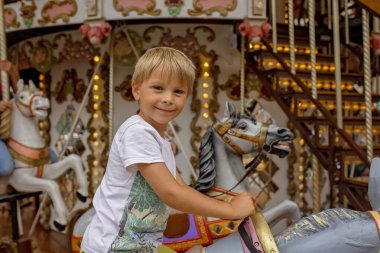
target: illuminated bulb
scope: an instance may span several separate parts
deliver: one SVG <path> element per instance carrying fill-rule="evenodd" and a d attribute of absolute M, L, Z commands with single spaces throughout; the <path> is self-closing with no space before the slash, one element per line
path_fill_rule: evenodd
<path fill-rule="evenodd" d="M 207 71 L 205 72 L 204 73 L 204 77 L 209 77 L 209 73 Z"/>
<path fill-rule="evenodd" d="M 100 173 L 96 170 L 95 172 L 94 170 L 94 176 L 98 176 L 99 174 Z"/>
<path fill-rule="evenodd" d="M 259 44 L 255 44 L 254 46 L 254 50 L 259 50 L 261 48 Z"/>
<path fill-rule="evenodd" d="M 330 71 L 333 72 L 335 71 L 335 66 L 333 65 L 330 66 Z"/>
<path fill-rule="evenodd" d="M 45 76 L 42 74 L 39 75 L 39 80 L 42 81 L 44 80 Z"/>
<path fill-rule="evenodd" d="M 306 49 L 305 52 L 306 54 L 310 54 L 310 49 Z"/>
<path fill-rule="evenodd" d="M 252 43 L 249 43 L 249 48 L 252 49 L 253 47 Z"/>
<path fill-rule="evenodd" d="M 206 99 L 209 97 L 208 93 L 203 93 L 203 98 Z"/>
<path fill-rule="evenodd" d="M 97 160 L 94 160 L 93 163 L 94 166 L 97 166 L 99 164 Z"/>
<path fill-rule="evenodd" d="M 305 142 L 304 139 L 300 139 L 299 142 L 300 145 L 303 146 Z"/>
<path fill-rule="evenodd" d="M 94 100 L 99 100 L 99 95 L 94 94 L 96 95 L 93 96 Z"/>
<path fill-rule="evenodd" d="M 94 89 L 95 91 L 99 90 L 99 86 L 98 85 L 94 85 L 93 87 L 93 91 Z"/>
<path fill-rule="evenodd" d="M 94 61 L 95 62 L 99 62 L 100 61 L 100 57 L 96 55 L 96 57 L 95 55 L 93 59 Z"/>
<path fill-rule="evenodd" d="M 94 138 L 97 138 L 98 137 L 98 133 L 96 132 L 94 132 L 93 135 Z"/>
<path fill-rule="evenodd" d="M 316 65 L 316 69 L 317 71 L 321 70 L 321 65 Z"/>
<path fill-rule="evenodd" d="M 276 64 L 277 69 L 278 68 L 282 67 L 281 66 L 281 65 L 278 61 Z"/>
<path fill-rule="evenodd" d="M 207 119 L 209 116 L 209 115 L 206 111 L 204 114 L 203 112 L 203 117 Z"/>
<path fill-rule="evenodd" d="M 282 46 L 278 46 L 277 49 L 277 51 L 282 51 L 283 49 L 283 47 Z"/>
<path fill-rule="evenodd" d="M 207 109 L 209 108 L 209 104 L 208 103 L 204 103 L 203 106 L 206 110 Z"/>
<path fill-rule="evenodd" d="M 204 87 L 202 88 L 208 88 L 209 86 L 210 85 L 206 82 L 205 83 L 204 82 L 202 86 Z"/>
<path fill-rule="evenodd" d="M 268 67 L 271 67 L 275 64 L 271 61 L 268 62 Z"/>
<path fill-rule="evenodd" d="M 95 145 L 97 147 L 99 144 L 98 140 L 97 142 L 96 140 L 94 143 L 94 147 Z"/>
<path fill-rule="evenodd" d="M 99 75 L 95 74 L 97 75 L 94 75 L 94 80 L 97 81 L 100 79 Z"/>
<path fill-rule="evenodd" d="M 203 66 L 205 67 L 209 67 L 209 66 L 208 62 L 205 62 Z"/>
<path fill-rule="evenodd" d="M 329 69 L 329 67 L 330 66 L 327 65 L 323 66 L 323 70 L 326 71 L 330 70 Z"/>
<path fill-rule="evenodd" d="M 94 104 L 93 107 L 95 110 L 98 110 L 99 106 L 99 104 Z"/>
<path fill-rule="evenodd" d="M 40 88 L 44 88 L 44 83 L 42 82 L 39 83 Z"/>
<path fill-rule="evenodd" d="M 98 119 L 99 115 L 96 113 L 94 113 L 93 116 L 94 119 Z"/>

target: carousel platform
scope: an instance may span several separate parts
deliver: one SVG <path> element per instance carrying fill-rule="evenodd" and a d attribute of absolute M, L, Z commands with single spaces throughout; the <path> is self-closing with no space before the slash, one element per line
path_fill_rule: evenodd
<path fill-rule="evenodd" d="M 19 253 L 55 253 L 57 252 L 66 253 L 70 252 L 67 246 L 65 235 L 60 233 L 49 230 L 46 230 L 38 223 L 30 239 L 27 237 L 37 210 L 39 203 L 34 200 L 36 199 L 34 196 L 39 193 L 20 194 L 16 194 L 5 196 L 0 196 L 0 222 L 0 253 L 10 253 L 17 252 L 17 248 Z M 18 197 L 19 201 L 22 197 L 20 208 L 21 206 L 21 220 L 22 227 L 21 231 L 16 225 L 17 230 L 15 230 L 13 223 L 14 222 L 12 216 L 12 208 L 10 203 Z M 18 239 L 13 239 L 15 235 Z M 14 234 L 17 231 L 18 235 Z"/>

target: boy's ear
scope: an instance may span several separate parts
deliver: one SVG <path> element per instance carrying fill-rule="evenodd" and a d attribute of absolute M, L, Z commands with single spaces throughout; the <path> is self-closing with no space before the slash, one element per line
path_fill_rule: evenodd
<path fill-rule="evenodd" d="M 139 89 L 138 85 L 134 82 L 133 81 L 131 85 L 132 89 L 132 93 L 135 100 L 138 101 L 139 99 Z"/>

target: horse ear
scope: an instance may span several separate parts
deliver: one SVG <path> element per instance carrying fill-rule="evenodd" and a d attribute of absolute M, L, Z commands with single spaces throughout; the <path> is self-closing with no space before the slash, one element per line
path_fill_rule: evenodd
<path fill-rule="evenodd" d="M 20 91 L 24 88 L 24 83 L 23 79 L 19 79 L 17 83 L 17 90 Z"/>
<path fill-rule="evenodd" d="M 226 102 L 226 107 L 225 112 L 223 117 L 229 118 L 234 117 L 236 117 L 236 111 L 235 107 L 233 103 L 229 101 Z"/>
<path fill-rule="evenodd" d="M 253 112 L 255 108 L 258 103 L 257 101 L 253 99 L 249 99 L 246 104 L 245 108 L 245 112 L 248 116 L 252 115 Z"/>
<path fill-rule="evenodd" d="M 36 87 L 32 80 L 29 80 L 29 89 L 32 90 L 36 90 Z"/>
<path fill-rule="evenodd" d="M 372 207 L 372 210 L 380 211 L 380 158 L 374 158 L 372 161 L 370 171 L 368 186 L 368 194 L 370 203 Z"/>

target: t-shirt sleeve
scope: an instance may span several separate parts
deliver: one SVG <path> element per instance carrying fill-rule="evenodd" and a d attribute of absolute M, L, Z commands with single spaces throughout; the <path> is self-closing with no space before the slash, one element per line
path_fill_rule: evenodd
<path fill-rule="evenodd" d="M 125 168 L 138 163 L 149 163 L 164 162 L 162 155 L 160 142 L 159 138 L 153 129 L 148 128 L 137 124 L 130 127 L 125 132 L 120 139 L 119 145 L 119 150 L 123 165 Z"/>

